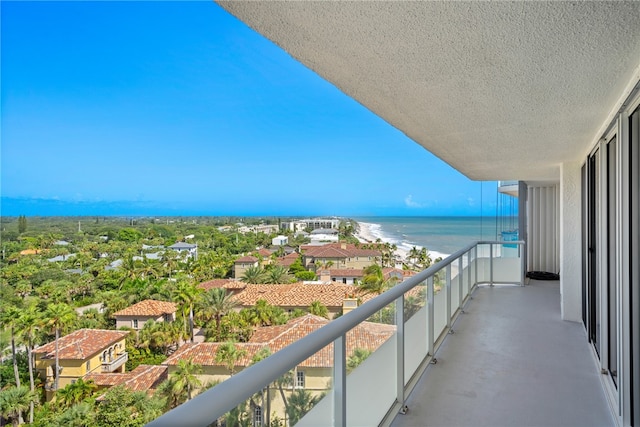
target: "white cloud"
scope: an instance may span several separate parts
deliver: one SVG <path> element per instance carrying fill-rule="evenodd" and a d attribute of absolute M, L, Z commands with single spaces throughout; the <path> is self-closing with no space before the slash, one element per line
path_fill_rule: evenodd
<path fill-rule="evenodd" d="M 422 207 L 422 205 L 412 199 L 412 195 L 409 195 L 405 197 L 404 202 L 405 200 L 405 205 L 410 208 L 418 208 Z"/>

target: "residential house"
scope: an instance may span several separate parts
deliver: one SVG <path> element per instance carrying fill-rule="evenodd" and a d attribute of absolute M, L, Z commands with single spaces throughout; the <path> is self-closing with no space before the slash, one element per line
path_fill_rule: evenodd
<path fill-rule="evenodd" d="M 354 285 L 361 281 L 364 274 L 362 269 L 348 268 L 350 269 L 324 269 L 319 271 L 318 273 L 320 281 L 327 281 L 349 285 Z"/>
<path fill-rule="evenodd" d="M 326 229 L 322 228 L 320 229 L 316 229 L 312 231 L 309 235 L 311 242 L 339 242 L 339 231 L 336 229 Z"/>
<path fill-rule="evenodd" d="M 380 258 L 381 254 L 380 250 L 359 248 L 352 244 L 342 242 L 340 243 L 333 243 L 320 246 L 310 245 L 304 245 L 300 247 L 303 258 L 303 265 L 307 268 L 314 270 L 320 266 L 329 269 L 362 269 L 375 263 Z"/>
<path fill-rule="evenodd" d="M 124 372 L 128 357 L 125 347 L 125 337 L 130 333 L 126 331 L 121 331 L 90 329 L 81 329 L 60 338 L 58 342 L 58 356 L 60 368 L 58 386 L 62 388 L 91 373 Z M 34 350 L 35 366 L 37 373 L 44 382 L 47 393 L 47 399 L 51 399 L 54 390 L 56 346 L 55 341 L 39 347 Z"/>
<path fill-rule="evenodd" d="M 318 301 L 327 307 L 330 319 L 343 312 L 346 298 L 354 298 L 362 303 L 367 301 L 373 296 L 361 294 L 357 287 L 351 285 L 335 284 L 317 284 L 295 283 L 293 284 L 245 284 L 244 288 L 235 292 L 235 297 L 239 304 L 239 308 L 249 308 L 255 306 L 258 300 L 264 300 L 268 303 L 281 308 L 288 312 L 292 312 L 296 309 L 308 310 L 314 301 Z M 353 307 L 350 300 L 348 306 Z"/>
<path fill-rule="evenodd" d="M 194 244 L 182 242 L 178 242 L 168 247 L 168 249 L 171 249 L 186 257 L 191 257 L 197 260 L 198 255 L 197 244 Z"/>
<path fill-rule="evenodd" d="M 234 261 L 234 278 L 239 279 L 243 276 L 246 270 L 251 267 L 257 267 L 259 263 L 258 258 L 251 256 L 244 256 L 239 258 Z"/>
<path fill-rule="evenodd" d="M 137 330 L 142 329 L 145 323 L 150 320 L 158 322 L 170 322 L 175 321 L 176 315 L 176 304 L 172 302 L 152 300 L 144 300 L 117 312 L 112 315 L 116 320 L 116 328 L 129 327 Z"/>
<path fill-rule="evenodd" d="M 251 365 L 254 357 L 261 349 L 268 348 L 272 354 L 328 324 L 329 320 L 311 314 L 290 320 L 287 324 L 260 328 L 256 331 L 247 343 L 236 343 L 237 348 L 245 351 L 244 356 L 237 360 L 233 368 L 236 373 Z M 283 393 L 288 396 L 296 389 L 303 389 L 315 395 L 320 395 L 330 388 L 333 376 L 333 350 L 331 345 L 300 363 L 292 373 L 291 382 L 284 386 Z M 179 349 L 162 364 L 169 366 L 169 374 L 175 371 L 180 360 L 191 360 L 202 367 L 202 373 L 198 375 L 203 385 L 223 381 L 229 378 L 230 372 L 224 364 L 216 360 L 216 355 L 222 343 L 206 343 L 186 344 Z M 395 332 L 395 326 L 366 322 L 346 333 L 346 356 L 350 358 L 357 349 L 373 352 L 391 337 Z M 270 390 L 264 401 L 269 401 L 271 414 L 276 415 L 281 419 L 285 419 L 284 407 L 278 387 L 274 386 Z M 256 415 L 263 416 L 265 408 L 259 406 L 251 408 Z M 259 422 L 252 425 L 265 425 L 261 418 Z"/>
<path fill-rule="evenodd" d="M 279 265 L 289 268 L 300 256 L 300 254 L 296 252 L 291 252 L 284 256 L 277 259 L 276 262 Z"/>

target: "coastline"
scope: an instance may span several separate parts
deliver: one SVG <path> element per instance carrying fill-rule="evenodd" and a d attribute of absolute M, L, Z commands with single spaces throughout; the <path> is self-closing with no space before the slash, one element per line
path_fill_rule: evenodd
<path fill-rule="evenodd" d="M 396 255 L 405 260 L 407 259 L 410 249 L 414 246 L 419 250 L 423 247 L 416 244 L 412 244 L 406 241 L 398 241 L 384 234 L 384 232 L 380 224 L 357 221 L 358 229 L 354 235 L 361 243 L 374 243 L 378 239 L 385 243 L 395 244 L 397 246 Z M 427 247 L 428 252 L 433 261 L 440 256 L 443 259 L 451 255 L 432 250 Z"/>

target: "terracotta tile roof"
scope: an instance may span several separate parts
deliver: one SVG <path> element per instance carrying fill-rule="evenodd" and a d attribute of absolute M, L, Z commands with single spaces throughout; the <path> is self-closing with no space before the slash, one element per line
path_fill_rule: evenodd
<path fill-rule="evenodd" d="M 263 257 L 270 257 L 272 253 L 272 252 L 267 249 L 263 248 L 262 247 L 259 251 L 258 249 L 258 254 Z"/>
<path fill-rule="evenodd" d="M 319 301 L 327 307 L 342 307 L 344 296 L 354 294 L 359 294 L 359 289 L 353 285 L 337 284 L 308 284 L 296 283 L 292 284 L 275 285 L 273 284 L 247 284 L 244 289 L 236 294 L 235 297 L 242 306 L 253 306 L 261 299 L 265 300 L 272 305 L 290 307 L 309 307 L 313 301 Z M 361 295 L 364 301 L 372 297 Z"/>
<path fill-rule="evenodd" d="M 362 269 L 331 269 L 329 270 L 328 270 L 332 278 L 333 277 L 363 277 L 364 274 Z"/>
<path fill-rule="evenodd" d="M 333 243 L 321 246 L 307 245 L 301 246 L 304 255 L 308 257 L 321 258 L 342 258 L 378 256 L 382 255 L 380 251 L 373 249 L 367 249 L 359 248 L 352 244 L 338 243 Z"/>
<path fill-rule="evenodd" d="M 245 256 L 235 260 L 235 263 L 253 263 L 258 262 L 258 258 L 251 256 Z"/>
<path fill-rule="evenodd" d="M 406 270 L 395 268 L 387 267 L 383 269 L 382 270 L 383 274 L 385 278 L 389 278 L 392 272 L 393 273 L 394 273 L 402 275 L 403 279 L 403 280 L 409 277 L 411 277 L 417 274 L 418 273 L 411 270 Z"/>
<path fill-rule="evenodd" d="M 60 359 L 67 359 L 84 360 L 105 349 L 128 335 L 130 331 L 121 331 L 90 329 L 80 329 L 59 339 L 58 344 L 59 349 L 58 354 Z M 35 355 L 44 353 L 42 359 L 51 359 L 55 358 L 55 340 L 34 350 Z"/>
<path fill-rule="evenodd" d="M 199 284 L 198 287 L 204 289 L 205 291 L 214 288 L 222 288 L 226 289 L 231 290 L 243 289 L 246 285 L 245 283 L 235 280 L 231 279 L 213 279 Z"/>
<path fill-rule="evenodd" d="M 224 366 L 224 364 L 216 362 L 216 354 L 221 343 L 204 342 L 200 343 L 190 343 L 182 345 L 179 349 L 162 363 L 169 366 L 177 365 L 178 361 L 191 359 L 195 363 L 204 366 Z M 250 365 L 254 356 L 265 345 L 259 344 L 237 343 L 236 345 L 246 350 L 246 354 L 236 362 L 235 366 L 242 367 Z"/>
<path fill-rule="evenodd" d="M 146 391 L 155 389 L 164 381 L 168 378 L 168 367 L 164 365 L 144 365 L 140 365 L 130 372 L 124 373 L 92 373 L 85 376 L 84 380 L 93 380 L 95 384 L 101 387 L 110 387 L 119 385 L 123 385 L 127 388 L 133 391 Z"/>
<path fill-rule="evenodd" d="M 171 302 L 152 300 L 144 300 L 140 302 L 124 309 L 114 313 L 113 316 L 160 316 L 164 314 L 171 314 L 176 312 L 176 303 Z"/>
<path fill-rule="evenodd" d="M 250 365 L 253 356 L 261 348 L 267 347 L 274 353 L 326 325 L 330 320 L 309 314 L 292 320 L 285 325 L 267 327 L 258 329 L 248 343 L 241 343 L 235 344 L 240 348 L 247 350 L 247 354 L 235 364 L 239 367 L 244 367 Z M 395 333 L 395 326 L 368 322 L 364 322 L 347 333 L 347 358 L 351 355 L 357 347 L 374 351 Z M 215 361 L 215 357 L 219 343 L 198 343 L 185 345 L 163 363 L 167 365 L 176 365 L 178 360 L 192 358 L 194 362 L 204 366 L 219 366 L 223 365 Z M 333 350 L 330 344 L 297 366 L 304 367 L 333 367 Z"/>

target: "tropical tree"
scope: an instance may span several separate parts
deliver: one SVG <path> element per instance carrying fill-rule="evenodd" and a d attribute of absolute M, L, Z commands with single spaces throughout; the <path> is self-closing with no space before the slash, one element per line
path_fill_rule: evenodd
<path fill-rule="evenodd" d="M 347 372 L 351 372 L 358 366 L 367 358 L 372 354 L 372 351 L 367 349 L 361 348 L 355 348 L 351 356 L 347 360 Z"/>
<path fill-rule="evenodd" d="M 265 275 L 264 282 L 271 284 L 281 284 L 290 283 L 292 280 L 292 276 L 288 273 L 288 269 L 286 267 L 279 265 L 275 265 L 267 270 Z"/>
<path fill-rule="evenodd" d="M 92 427 L 96 425 L 94 410 L 94 405 L 88 402 L 82 402 L 72 406 L 63 412 L 56 420 L 57 425 L 68 427 Z"/>
<path fill-rule="evenodd" d="M 15 378 L 15 383 L 17 387 L 20 387 L 20 381 L 17 361 L 16 348 L 16 328 L 21 312 L 15 305 L 5 305 L 0 313 L 0 322 L 3 326 L 5 328 L 9 330 L 11 339 L 11 350 L 14 374 Z"/>
<path fill-rule="evenodd" d="M 263 268 L 259 266 L 251 266 L 246 269 L 242 275 L 241 280 L 245 283 L 251 284 L 255 284 L 264 283 L 265 277 L 265 272 Z"/>
<path fill-rule="evenodd" d="M 33 350 L 38 340 L 38 334 L 42 321 L 39 310 L 35 304 L 31 304 L 24 310 L 20 314 L 17 324 L 17 329 L 16 331 L 20 339 L 24 344 L 27 350 L 28 365 L 30 385 L 30 390 L 35 393 L 34 369 Z M 29 418 L 29 422 L 33 424 L 34 408 L 33 401 L 30 407 Z"/>
<path fill-rule="evenodd" d="M 317 404 L 320 399 L 318 396 L 313 396 L 309 391 L 302 389 L 296 389 L 290 396 L 288 400 L 287 413 L 290 425 L 294 425 L 309 411 Z"/>
<path fill-rule="evenodd" d="M 2 416 L 12 420 L 12 425 L 17 426 L 21 423 L 23 412 L 27 410 L 32 403 L 36 402 L 38 398 L 35 392 L 33 392 L 26 386 L 12 386 L 1 391 L 0 392 L 0 413 Z"/>
<path fill-rule="evenodd" d="M 202 368 L 200 365 L 193 363 L 192 359 L 182 360 L 178 360 L 177 370 L 171 374 L 172 388 L 174 392 L 186 391 L 187 400 L 192 399 L 194 390 L 202 385 L 197 375 L 202 372 Z"/>
<path fill-rule="evenodd" d="M 424 269 L 428 268 L 432 263 L 432 259 L 427 249 L 423 247 L 420 251 L 418 257 L 418 264 Z"/>
<path fill-rule="evenodd" d="M 229 341 L 219 345 L 215 357 L 216 362 L 224 364 L 229 371 L 231 376 L 233 376 L 235 372 L 235 366 L 238 361 L 245 357 L 247 353 L 246 349 L 238 347 L 234 342 Z"/>
<path fill-rule="evenodd" d="M 398 280 L 394 277 L 385 278 L 381 266 L 374 264 L 364 269 L 364 276 L 362 281 L 357 286 L 366 294 L 380 295 L 381 294 L 395 285 Z M 380 320 L 382 322 L 382 311 L 379 312 Z"/>
<path fill-rule="evenodd" d="M 202 307 L 200 313 L 204 320 L 215 320 L 216 330 L 216 338 L 220 340 L 221 334 L 221 318 L 230 312 L 239 305 L 238 301 L 223 288 L 212 288 L 203 295 L 202 302 Z"/>
<path fill-rule="evenodd" d="M 60 370 L 59 363 L 59 353 L 58 349 L 60 333 L 63 329 L 71 325 L 76 320 L 76 313 L 69 305 L 62 303 L 57 303 L 49 306 L 45 312 L 44 319 L 45 317 L 45 324 L 55 331 L 55 358 L 54 389 L 58 391 Z"/>
<path fill-rule="evenodd" d="M 97 389 L 97 387 L 92 380 L 85 381 L 80 377 L 76 382 L 69 384 L 65 387 L 57 391 L 55 395 L 55 402 L 61 407 L 67 409 L 79 403 L 92 396 Z"/>
<path fill-rule="evenodd" d="M 194 342 L 194 306 L 198 301 L 203 290 L 197 287 L 192 283 L 184 280 L 179 282 L 175 292 L 174 299 L 179 302 L 182 308 L 181 310 L 184 321 L 185 332 L 190 336 L 191 342 Z M 187 317 L 189 322 L 187 329 Z"/>
<path fill-rule="evenodd" d="M 312 302 L 309 308 L 309 312 L 314 315 L 326 318 L 328 319 L 329 318 L 329 314 L 328 309 L 322 302 L 316 300 Z"/>

